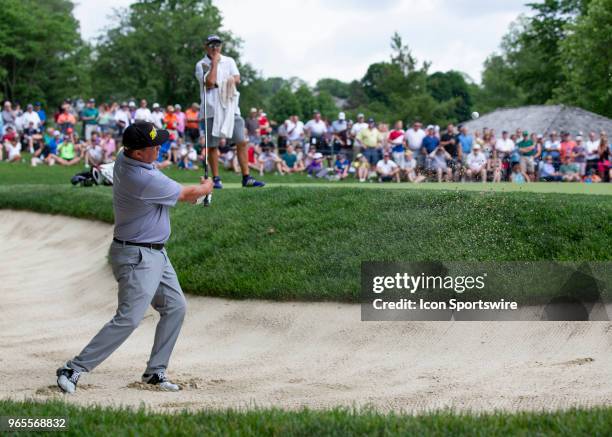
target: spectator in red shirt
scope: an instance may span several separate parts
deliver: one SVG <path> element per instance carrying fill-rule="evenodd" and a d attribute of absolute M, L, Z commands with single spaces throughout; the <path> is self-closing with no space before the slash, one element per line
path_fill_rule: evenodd
<path fill-rule="evenodd" d="M 269 121 L 266 114 L 261 109 L 260 112 L 259 120 L 258 120 L 260 132 L 260 136 L 265 136 L 271 133 L 271 129 Z"/>

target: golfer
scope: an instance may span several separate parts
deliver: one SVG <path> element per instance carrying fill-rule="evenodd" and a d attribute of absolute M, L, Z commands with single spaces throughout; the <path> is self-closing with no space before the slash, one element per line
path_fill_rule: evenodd
<path fill-rule="evenodd" d="M 206 56 L 196 64 L 195 75 L 200 86 L 201 100 L 201 131 L 206 130 L 208 149 L 208 160 L 213 176 L 214 188 L 218 189 L 223 188 L 219 174 L 219 137 L 213 136 L 213 127 L 215 123 L 215 115 L 223 112 L 220 108 L 220 88 L 227 89 L 229 81 L 234 88 L 240 83 L 240 75 L 235 60 L 230 57 L 221 55 L 222 41 L 218 35 L 209 35 L 205 41 Z M 233 102 L 234 108 L 233 114 L 226 115 L 234 118 L 232 136 L 227 138 L 227 145 L 236 144 L 238 159 L 242 174 L 242 187 L 261 187 L 266 184 L 250 176 L 249 169 L 247 142 L 245 138 L 245 123 L 240 113 L 237 96 Z M 205 121 L 207 129 L 203 129 Z M 204 119 L 206 114 L 208 119 Z"/>
<path fill-rule="evenodd" d="M 166 176 L 152 165 L 158 156 L 160 145 L 169 140 L 169 133 L 165 130 L 156 130 L 151 122 L 136 122 L 125 129 L 123 136 L 124 150 L 118 154 L 114 169 L 113 204 L 115 218 L 114 237 L 110 247 L 109 257 L 113 273 L 118 283 L 118 307 L 115 315 L 78 355 L 57 370 L 57 384 L 64 392 L 74 393 L 80 374 L 93 370 L 115 351 L 130 335 L 141 322 L 149 305 L 159 312 L 161 317 L 157 325 L 151 354 L 141 381 L 158 386 L 161 390 L 176 391 L 180 388 L 168 380 L 165 372 L 185 316 L 186 302 L 175 272 L 164 246 L 170 235 L 169 209 L 179 201 L 195 203 L 197 199 L 212 192 L 212 181 L 202 179 L 199 186 L 184 187 Z"/>

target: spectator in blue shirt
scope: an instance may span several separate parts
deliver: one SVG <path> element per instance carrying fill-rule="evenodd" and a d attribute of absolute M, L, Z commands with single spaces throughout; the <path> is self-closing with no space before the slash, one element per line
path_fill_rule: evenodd
<path fill-rule="evenodd" d="M 41 123 L 41 131 L 44 126 L 45 126 L 47 117 L 44 109 L 42 109 L 41 104 L 40 102 L 36 102 L 34 106 L 34 110 L 39 116 Z"/>
<path fill-rule="evenodd" d="M 472 136 L 468 134 L 467 126 L 462 126 L 460 132 L 461 132 L 457 139 L 462 148 L 463 156 L 467 158 L 467 155 L 471 153 L 474 140 Z"/>
<path fill-rule="evenodd" d="M 153 163 L 155 167 L 159 169 L 163 169 L 173 164 L 170 158 L 171 150 L 173 142 L 173 138 L 172 137 L 163 143 L 160 147 L 157 160 Z"/>
<path fill-rule="evenodd" d="M 426 133 L 427 131 L 427 136 L 423 138 L 422 142 L 422 146 L 425 150 L 427 155 L 433 152 L 437 148 L 440 143 L 439 138 L 435 136 L 435 127 L 431 125 L 427 127 Z"/>

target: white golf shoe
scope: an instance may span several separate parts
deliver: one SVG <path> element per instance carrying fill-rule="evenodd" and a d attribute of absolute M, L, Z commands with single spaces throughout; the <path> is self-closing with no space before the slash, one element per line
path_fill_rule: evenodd
<path fill-rule="evenodd" d="M 62 391 L 66 393 L 73 394 L 76 390 L 76 388 L 81 372 L 74 370 L 65 365 L 56 371 L 57 379 L 57 385 Z"/>
<path fill-rule="evenodd" d="M 142 382 L 144 383 L 151 384 L 157 386 L 160 390 L 167 391 L 179 391 L 180 387 L 176 384 L 172 383 L 166 376 L 164 370 L 157 372 L 153 374 L 144 374 L 142 377 Z"/>

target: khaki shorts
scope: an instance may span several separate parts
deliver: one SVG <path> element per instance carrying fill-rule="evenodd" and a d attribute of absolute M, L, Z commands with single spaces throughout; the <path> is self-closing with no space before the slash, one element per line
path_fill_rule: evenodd
<path fill-rule="evenodd" d="M 521 156 L 520 159 L 520 166 L 522 171 L 525 172 L 530 173 L 534 173 L 535 169 L 535 164 L 533 156 Z"/>
<path fill-rule="evenodd" d="M 245 125 L 244 120 L 240 115 L 235 115 L 233 133 L 231 138 L 227 138 L 227 145 L 239 144 L 245 141 Z M 219 144 L 219 138 L 212 136 L 213 118 L 211 117 L 207 119 L 207 124 L 206 128 L 207 138 L 208 147 L 217 148 Z M 204 124 L 202 119 L 200 122 L 200 130 L 202 134 L 204 130 Z"/>

